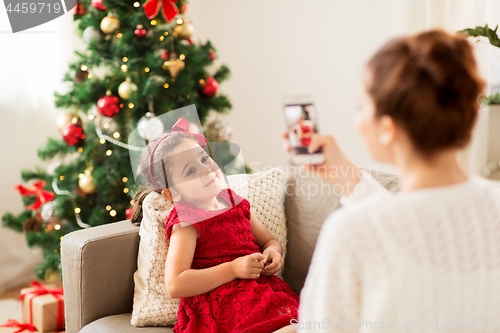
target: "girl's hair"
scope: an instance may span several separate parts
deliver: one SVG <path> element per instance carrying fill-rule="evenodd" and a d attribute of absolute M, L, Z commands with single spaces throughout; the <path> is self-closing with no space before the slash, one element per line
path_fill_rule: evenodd
<path fill-rule="evenodd" d="M 167 180 L 169 175 L 171 151 L 184 140 L 192 140 L 197 143 L 199 142 L 192 135 L 178 131 L 175 131 L 162 140 L 157 147 L 154 153 L 151 165 L 152 168 L 151 173 L 157 186 L 164 189 L 169 188 L 168 182 Z M 140 158 L 140 170 L 145 179 L 144 188 L 135 195 L 132 210 L 131 222 L 135 225 L 140 225 L 143 217 L 142 208 L 143 201 L 147 195 L 154 191 L 161 194 L 161 191 L 157 189 L 151 178 L 149 170 L 149 162 L 152 150 L 161 137 L 153 141 L 150 141 L 146 148 L 143 151 Z M 166 178 L 160 161 L 164 162 L 166 174 L 167 178 Z"/>
<path fill-rule="evenodd" d="M 465 147 L 470 140 L 472 130 L 476 120 L 479 106 L 479 95 L 485 86 L 485 82 L 479 75 L 471 45 L 465 38 L 438 29 L 410 36 L 391 39 L 368 61 L 367 66 L 371 74 L 371 80 L 366 89 L 374 100 L 376 118 L 387 115 L 404 128 L 418 153 L 425 158 L 429 158 L 442 149 Z"/>

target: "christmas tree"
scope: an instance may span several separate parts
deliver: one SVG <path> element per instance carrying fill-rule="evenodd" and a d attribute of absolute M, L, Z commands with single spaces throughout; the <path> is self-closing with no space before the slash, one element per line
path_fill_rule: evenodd
<path fill-rule="evenodd" d="M 228 78 L 229 70 L 226 65 L 215 66 L 216 50 L 209 41 L 196 43 L 191 38 L 195 29 L 185 16 L 187 5 L 185 0 L 149 0 L 142 4 L 134 0 L 81 0 L 75 7 L 74 18 L 78 23 L 78 33 L 88 45 L 84 52 L 75 52 L 79 60 L 70 64 L 63 81 L 71 82 L 69 92 L 63 94 L 55 93 L 55 107 L 62 109 L 56 121 L 62 137 L 49 139 L 37 152 L 43 161 L 53 161 L 49 169 L 38 167 L 34 170 L 22 170 L 22 181 L 32 183 L 17 186 L 26 209 L 18 215 L 7 213 L 2 218 L 3 226 L 24 233 L 29 247 L 40 247 L 43 251 L 43 261 L 37 266 L 36 275 L 42 279 L 53 273 L 60 273 L 60 241 L 64 235 L 72 231 L 127 219 L 136 188 L 128 152 L 133 148 L 126 144 L 129 133 L 156 116 L 194 103 L 205 134 L 210 141 L 228 141 L 230 133 L 220 118 L 206 124 L 208 112 L 228 113 L 232 105 L 225 95 L 217 93 L 218 83 Z"/>

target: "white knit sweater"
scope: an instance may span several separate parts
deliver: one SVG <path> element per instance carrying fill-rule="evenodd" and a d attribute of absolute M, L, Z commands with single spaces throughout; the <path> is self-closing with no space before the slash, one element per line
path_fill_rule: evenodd
<path fill-rule="evenodd" d="M 368 173 L 364 173 L 353 194 L 341 198 L 342 207 L 331 214 L 323 224 L 301 296 L 298 321 L 291 321 L 298 332 L 333 332 L 337 331 L 362 332 L 500 332 L 500 185 L 473 174 L 466 182 L 448 186 L 420 189 L 402 193 L 390 193 Z"/>

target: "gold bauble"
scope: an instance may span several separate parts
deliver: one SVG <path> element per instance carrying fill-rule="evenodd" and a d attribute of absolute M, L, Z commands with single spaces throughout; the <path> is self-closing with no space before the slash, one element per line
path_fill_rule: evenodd
<path fill-rule="evenodd" d="M 103 32 L 107 34 L 111 34 L 117 31 L 120 27 L 120 23 L 119 19 L 111 14 L 108 14 L 108 16 L 104 17 L 101 22 L 100 27 Z"/>
<path fill-rule="evenodd" d="M 216 142 L 229 141 L 231 137 L 232 132 L 232 128 L 218 115 L 216 118 L 209 122 L 204 125 L 204 133 L 208 140 Z"/>
<path fill-rule="evenodd" d="M 182 19 L 182 23 L 177 25 L 174 29 L 174 36 L 178 37 L 180 39 L 190 39 L 194 32 L 194 28 L 192 24 L 183 20 Z"/>
<path fill-rule="evenodd" d="M 61 112 L 56 118 L 56 126 L 59 131 L 61 131 L 64 126 L 69 123 L 74 123 L 80 126 L 81 127 L 82 126 L 82 122 L 78 115 L 68 112 Z"/>
<path fill-rule="evenodd" d="M 126 78 L 126 81 L 122 82 L 119 86 L 118 89 L 118 93 L 121 98 L 126 99 L 130 98 L 130 97 L 134 91 L 137 91 L 137 86 L 136 84 L 132 82 L 130 78 Z"/>
<path fill-rule="evenodd" d="M 174 79 L 179 73 L 179 72 L 183 70 L 185 66 L 185 64 L 182 60 L 178 59 L 174 59 L 174 60 L 165 61 L 164 64 L 164 66 L 168 67 L 170 74 Z"/>
<path fill-rule="evenodd" d="M 79 187 L 83 192 L 87 194 L 91 194 L 95 192 L 96 191 L 96 187 L 94 183 L 94 179 L 91 173 L 92 168 L 87 168 L 89 169 L 86 169 L 83 176 L 79 180 Z"/>

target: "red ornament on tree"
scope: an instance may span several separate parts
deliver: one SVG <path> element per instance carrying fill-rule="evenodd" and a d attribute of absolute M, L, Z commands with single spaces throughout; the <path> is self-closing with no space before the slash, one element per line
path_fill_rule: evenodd
<path fill-rule="evenodd" d="M 119 105 L 119 98 L 115 96 L 111 95 L 108 95 L 103 97 L 99 99 L 97 103 L 98 111 L 101 114 L 108 117 L 112 117 L 118 114 L 120 110 Z"/>
<path fill-rule="evenodd" d="M 201 91 L 202 94 L 207 97 L 213 97 L 217 92 L 218 87 L 218 83 L 213 77 L 209 77 L 205 80 L 207 81 L 202 81 L 202 85 L 203 87 Z"/>
<path fill-rule="evenodd" d="M 80 144 L 83 140 L 85 137 L 82 127 L 76 124 L 72 123 L 68 123 L 62 128 L 61 133 L 66 143 L 71 146 Z"/>
<path fill-rule="evenodd" d="M 185 13 L 187 10 L 187 4 L 183 3 L 185 4 L 182 5 L 178 8 L 180 13 Z"/>
<path fill-rule="evenodd" d="M 132 215 L 132 207 L 128 207 L 130 208 L 127 208 L 125 212 L 126 214 L 127 219 L 130 220 Z"/>
<path fill-rule="evenodd" d="M 209 56 L 211 61 L 213 61 L 216 57 L 216 55 L 214 51 L 213 50 L 209 50 Z"/>
<path fill-rule="evenodd" d="M 102 0 L 92 0 L 92 6 L 100 10 L 106 10 L 107 8 L 102 2 Z"/>
<path fill-rule="evenodd" d="M 165 49 L 162 49 L 161 52 L 161 56 L 162 60 L 164 60 L 165 61 L 169 59 L 169 51 Z"/>
<path fill-rule="evenodd" d="M 137 37 L 142 37 L 146 35 L 146 31 L 143 27 L 142 25 L 138 25 L 134 32 Z"/>

